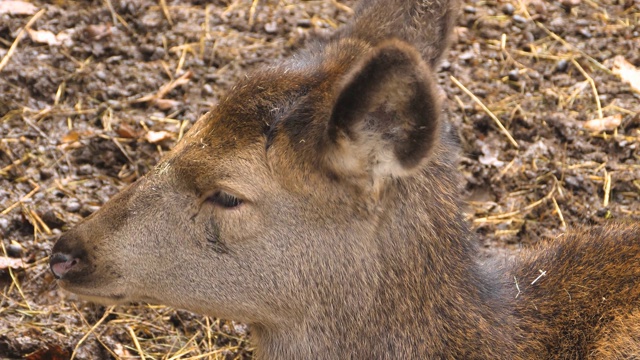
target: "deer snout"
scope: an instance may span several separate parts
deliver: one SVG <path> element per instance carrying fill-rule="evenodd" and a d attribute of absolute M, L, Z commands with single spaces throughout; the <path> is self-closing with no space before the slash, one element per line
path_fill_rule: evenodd
<path fill-rule="evenodd" d="M 61 253 L 56 253 L 51 256 L 50 261 L 50 268 L 52 272 L 56 279 L 60 279 L 70 270 L 79 263 L 79 259 L 75 258 L 70 255 Z"/>
<path fill-rule="evenodd" d="M 69 231 L 58 239 L 52 250 L 52 254 L 49 261 L 51 271 L 56 279 L 60 279 L 74 281 L 89 275 L 91 267 L 89 263 L 87 253 L 85 250 L 84 243 L 79 235 L 73 230 Z"/>

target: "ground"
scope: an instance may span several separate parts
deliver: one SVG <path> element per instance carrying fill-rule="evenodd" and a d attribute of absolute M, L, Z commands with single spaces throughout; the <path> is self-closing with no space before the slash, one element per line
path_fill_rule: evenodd
<path fill-rule="evenodd" d="M 57 288 L 46 264 L 56 236 L 98 209 L 111 196 L 149 170 L 239 77 L 263 63 L 273 62 L 294 52 L 314 32 L 330 32 L 350 19 L 354 1 L 253 1 L 249 0 L 185 1 L 56 0 L 51 3 L 0 2 L 0 239 L 3 245 L 0 255 L 0 358 L 54 359 L 152 358 L 156 359 L 251 358 L 246 326 L 230 321 L 211 319 L 167 307 L 145 305 L 105 307 L 78 301 Z M 437 76 L 446 100 L 445 114 L 459 129 L 463 145 L 460 169 L 464 175 L 468 217 L 478 236 L 482 256 L 509 256 L 521 248 L 561 234 L 568 225 L 640 220 L 640 97 L 618 72 L 620 64 L 640 67 L 640 1 L 551 0 L 465 1 L 451 50 Z"/>

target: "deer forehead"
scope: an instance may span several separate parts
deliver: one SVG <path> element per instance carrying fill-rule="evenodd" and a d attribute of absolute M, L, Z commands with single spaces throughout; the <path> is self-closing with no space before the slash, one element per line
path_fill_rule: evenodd
<path fill-rule="evenodd" d="M 277 123 L 280 116 L 279 111 L 284 111 L 285 107 L 273 101 L 273 111 L 264 111 L 257 109 L 250 109 L 252 102 L 232 106 L 220 106 L 204 116 L 197 122 L 185 137 L 154 169 L 154 177 L 167 180 L 171 183 L 201 195 L 220 189 L 235 191 L 248 198 L 268 189 L 269 185 L 278 177 L 273 175 L 296 177 L 296 172 L 291 167 L 295 162 L 296 153 L 282 148 L 291 148 L 287 132 L 278 132 L 278 140 L 267 146 L 270 134 L 277 134 L 271 127 Z"/>

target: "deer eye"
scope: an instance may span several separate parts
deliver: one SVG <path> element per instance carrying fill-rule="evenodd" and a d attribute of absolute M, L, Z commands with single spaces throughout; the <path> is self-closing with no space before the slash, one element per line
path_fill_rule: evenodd
<path fill-rule="evenodd" d="M 238 198 L 223 191 L 218 191 L 213 194 L 207 198 L 207 201 L 224 208 L 234 208 L 242 204 L 242 200 Z"/>

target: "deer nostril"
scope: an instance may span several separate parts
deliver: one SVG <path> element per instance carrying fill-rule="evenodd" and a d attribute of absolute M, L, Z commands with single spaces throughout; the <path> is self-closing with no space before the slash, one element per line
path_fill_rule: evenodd
<path fill-rule="evenodd" d="M 77 258 L 73 258 L 69 255 L 60 253 L 56 253 L 51 257 L 50 262 L 50 268 L 56 279 L 60 279 L 72 268 L 77 265 L 79 260 Z"/>

